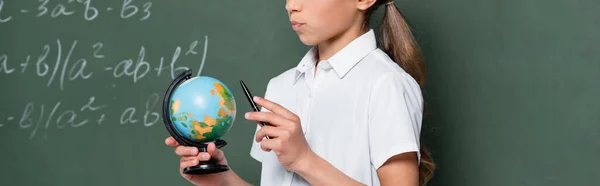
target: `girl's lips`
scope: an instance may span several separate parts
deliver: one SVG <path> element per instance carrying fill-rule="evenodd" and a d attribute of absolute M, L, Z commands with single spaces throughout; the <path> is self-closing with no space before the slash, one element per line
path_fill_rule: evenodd
<path fill-rule="evenodd" d="M 298 31 L 304 24 L 305 23 L 301 23 L 296 21 L 290 21 L 293 29 L 296 31 Z"/>

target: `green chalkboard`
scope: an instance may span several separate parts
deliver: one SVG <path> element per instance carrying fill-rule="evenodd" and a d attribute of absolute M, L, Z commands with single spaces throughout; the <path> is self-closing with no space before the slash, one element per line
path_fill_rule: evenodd
<path fill-rule="evenodd" d="M 194 74 L 216 77 L 232 88 L 240 114 L 250 110 L 237 83 L 242 78 L 257 96 L 263 94 L 269 79 L 296 65 L 307 50 L 290 28 L 284 7 L 285 1 L 210 1 L 188 0 L 168 1 L 146 0 L 0 0 L 0 185 L 190 185 L 178 174 L 179 158 L 163 143 L 168 134 L 161 121 L 159 103 L 165 88 L 174 76 L 186 69 L 192 69 Z M 465 0 L 451 1 L 434 0 L 430 1 L 396 1 L 410 21 L 427 60 L 427 82 L 424 91 L 427 107 L 422 139 L 430 148 L 439 167 L 431 185 L 473 186 L 536 185 L 600 185 L 597 168 L 600 164 L 600 3 L 594 0 L 567 1 L 551 0 Z M 256 123 L 237 117 L 231 130 L 224 138 L 229 144 L 223 148 L 232 168 L 244 179 L 256 185 L 260 182 L 260 164 L 248 156 Z"/>
<path fill-rule="evenodd" d="M 600 1 L 594 0 L 569 1 L 555 0 L 463 0 L 455 1 L 434 0 L 430 1 L 407 1 L 403 7 L 414 26 L 427 59 L 427 73 L 426 100 L 428 109 L 424 139 L 432 148 L 439 167 L 432 185 L 470 186 L 535 186 L 600 185 L 600 84 Z"/>
<path fill-rule="evenodd" d="M 238 115 L 251 110 L 244 97 L 238 83 L 242 78 L 256 95 L 262 95 L 270 78 L 293 66 L 306 50 L 290 28 L 284 7 L 285 1 L 207 1 L 189 0 L 167 1 L 145 0 L 113 0 L 109 1 L 89 0 L 50 0 L 32 1 L 0 0 L 0 135 L 0 185 L 187 185 L 178 173 L 179 161 L 172 148 L 164 145 L 164 139 L 169 135 L 159 116 L 163 93 L 173 77 L 189 68 L 196 74 L 218 78 L 231 88 L 238 103 Z M 224 138 L 229 144 L 223 148 L 233 169 L 251 183 L 258 184 L 260 177 L 260 164 L 248 156 L 256 124 L 237 117 L 231 130 Z"/>

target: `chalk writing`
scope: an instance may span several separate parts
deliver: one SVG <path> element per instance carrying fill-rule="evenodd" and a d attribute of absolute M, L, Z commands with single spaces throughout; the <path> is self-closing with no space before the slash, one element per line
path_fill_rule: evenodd
<path fill-rule="evenodd" d="M 155 124 L 160 121 L 160 116 L 158 112 L 151 112 L 156 109 L 156 107 L 159 102 L 160 98 L 159 94 L 153 94 L 146 100 L 144 109 L 145 107 L 143 118 L 144 126 L 147 127 L 153 126 Z"/>
<path fill-rule="evenodd" d="M 197 72 L 197 76 L 199 76 L 201 73 L 203 69 L 206 59 L 208 47 L 208 36 L 205 36 L 205 40 L 204 47 L 203 56 L 202 58 L 200 67 Z"/>
<path fill-rule="evenodd" d="M 29 62 L 31 57 L 29 54 L 26 58 L 25 62 L 24 62 L 20 64 L 21 68 L 21 73 L 24 73 L 26 69 L 29 64 Z"/>
<path fill-rule="evenodd" d="M 92 46 L 94 49 L 93 57 L 99 59 L 101 59 L 105 57 L 105 55 L 99 54 L 99 53 L 103 46 L 103 43 L 99 42 L 98 42 Z"/>
<path fill-rule="evenodd" d="M 117 64 L 113 71 L 113 75 L 115 78 L 119 78 L 123 76 L 124 75 L 133 77 L 133 82 L 135 83 L 146 75 L 150 69 L 150 64 L 144 59 L 146 54 L 145 52 L 145 48 L 146 47 L 142 46 L 136 61 L 135 67 L 133 67 L 133 63 L 132 59 L 123 60 Z"/>
<path fill-rule="evenodd" d="M 12 16 L 10 16 L 3 18 L 2 15 L 3 10 L 2 12 L 4 5 L 4 1 L 2 0 L 0 0 L 0 23 L 5 23 L 11 20 L 12 18 Z"/>
<path fill-rule="evenodd" d="M 143 116 L 143 126 L 148 127 L 152 126 L 160 120 L 160 116 L 158 112 L 154 112 L 153 110 L 155 110 L 158 102 L 159 100 L 159 94 L 151 94 L 145 103 L 144 111 Z M 137 113 L 137 108 L 133 107 L 127 107 L 123 112 L 120 117 L 120 124 L 124 125 L 125 124 L 134 124 L 139 122 L 139 120 L 134 118 L 137 116 L 136 111 Z"/>
<path fill-rule="evenodd" d="M 48 11 L 48 8 L 46 7 L 48 2 L 50 1 L 48 0 L 40 0 L 38 1 L 42 3 L 38 6 L 37 11 L 38 9 L 38 14 L 35 16 L 38 17 L 45 15 Z"/>
<path fill-rule="evenodd" d="M 11 74 L 14 70 L 14 68 L 9 68 L 7 63 L 8 57 L 7 55 L 0 55 L 0 73 L 4 72 L 6 74 Z"/>
<path fill-rule="evenodd" d="M 120 13 L 121 18 L 126 19 L 130 18 L 138 13 L 139 8 L 136 6 L 131 4 L 133 0 L 124 0 L 123 3 L 121 10 L 121 15 Z M 148 2 L 143 5 L 143 17 L 140 18 L 141 21 L 147 20 L 150 16 L 151 14 L 150 9 L 152 5 L 152 3 L 150 2 Z"/>
<path fill-rule="evenodd" d="M 5 125 L 4 122 L 8 122 L 6 120 L 6 116 L 2 113 L 0 111 L 0 128 L 1 128 Z"/>
<path fill-rule="evenodd" d="M 86 110 L 93 111 L 95 111 L 103 108 L 107 106 L 106 105 L 94 106 L 93 105 L 95 101 L 96 98 L 93 96 L 89 98 L 88 104 L 85 105 L 81 107 L 80 111 L 82 111 L 82 112 Z"/>
<path fill-rule="evenodd" d="M 85 5 L 84 18 L 88 21 L 94 20 L 98 15 L 98 9 L 92 6 L 91 5 L 91 0 L 84 0 L 83 2 Z"/>
<path fill-rule="evenodd" d="M 128 107 L 130 108 L 124 109 L 126 110 L 122 113 L 119 122 L 120 120 L 120 124 L 125 124 L 132 123 L 130 124 L 136 123 L 139 121 L 135 119 L 133 119 L 136 111 L 136 108 L 132 107 Z"/>
<path fill-rule="evenodd" d="M 72 81 L 78 79 L 76 78 L 88 79 L 92 76 L 92 72 L 86 72 L 87 61 L 84 57 L 78 60 L 73 65 L 69 67 L 70 59 L 74 51 L 78 41 L 74 40 L 68 52 L 64 58 L 61 56 L 63 56 L 61 40 L 57 38 L 57 47 L 56 51 L 57 55 L 57 58 L 53 67 L 52 67 L 45 61 L 51 49 L 48 44 L 44 46 L 41 53 L 38 58 L 36 65 L 36 72 L 39 77 L 46 77 L 50 73 L 51 73 L 46 86 L 51 86 L 55 79 L 60 68 L 60 73 L 57 81 L 59 81 L 60 90 L 64 90 L 65 79 Z M 26 68 L 29 63 L 29 57 L 28 55 L 26 62 L 21 64 L 22 69 L 23 67 L 22 73 L 24 73 Z M 67 69 L 69 70 L 67 75 Z"/>
<path fill-rule="evenodd" d="M 30 130 L 28 138 L 31 140 L 38 136 L 42 135 L 43 139 L 48 139 L 48 130 L 53 129 L 78 128 L 86 126 L 91 123 L 101 126 L 114 112 L 109 112 L 107 104 L 102 104 L 97 100 L 96 96 L 90 96 L 86 102 L 82 106 L 74 108 L 65 108 L 63 102 L 59 101 L 49 105 L 45 104 L 37 104 L 31 101 L 25 105 L 19 117 L 18 124 L 18 128 L 25 130 Z M 118 113 L 120 125 L 137 124 L 143 127 L 150 127 L 162 121 L 159 112 L 159 103 L 162 99 L 158 93 L 151 93 L 141 107 L 130 106 Z M 0 128 L 10 125 L 14 117 L 0 112 Z M 85 118 L 80 116 L 85 114 Z"/>
<path fill-rule="evenodd" d="M 60 109 L 62 102 L 56 102 L 53 106 L 51 110 L 48 115 L 45 115 L 47 107 L 43 103 L 37 106 L 31 102 L 26 105 L 21 117 L 19 124 L 21 129 L 28 129 L 32 128 L 28 139 L 33 139 L 42 129 L 45 140 L 47 137 L 47 132 L 49 128 L 52 125 L 56 126 L 57 129 L 63 129 L 69 126 L 73 128 L 78 128 L 83 126 L 89 122 L 89 119 L 78 118 L 78 114 L 83 113 L 73 109 L 65 109 L 67 110 Z M 37 118 L 32 118 L 35 111 L 36 113 L 36 108 L 38 109 L 36 114 Z M 92 104 L 89 103 L 85 105 Z"/>
<path fill-rule="evenodd" d="M 106 46 L 101 42 L 97 42 L 91 46 L 92 51 L 88 54 L 92 57 L 85 57 L 86 54 L 77 52 L 81 47 L 78 40 L 74 40 L 66 47 L 62 39 L 56 39 L 56 44 L 46 44 L 42 46 L 41 50 L 37 56 L 27 55 L 23 61 L 19 64 L 13 64 L 17 61 L 11 61 L 12 57 L 7 54 L 0 54 L 0 74 L 10 75 L 13 74 L 26 74 L 28 67 L 32 66 L 36 76 L 43 78 L 47 78 L 45 86 L 50 87 L 54 85 L 58 86 L 61 91 L 65 91 L 65 87 L 68 82 L 80 79 L 85 80 L 91 79 L 98 70 L 109 72 L 115 78 L 131 78 L 133 83 L 137 83 L 141 80 L 150 75 L 162 76 L 162 71 L 168 70 L 172 80 L 179 73 L 191 67 L 179 65 L 184 56 L 192 57 L 199 54 L 196 50 L 198 43 L 197 39 L 189 44 L 189 48 L 175 47 L 173 54 L 169 56 L 170 61 L 165 61 L 165 57 L 160 57 L 158 64 L 154 63 L 147 59 L 147 50 L 145 46 L 141 46 L 135 58 L 122 59 L 113 65 L 105 60 L 108 56 L 102 51 Z M 204 66 L 208 49 L 208 36 L 204 36 L 204 47 L 201 60 L 196 74 L 200 75 Z M 103 59 L 101 63 L 108 66 L 101 68 L 89 68 L 91 61 Z M 49 58 L 50 54 L 54 54 L 57 58 L 53 59 Z M 153 68 L 152 64 L 159 65 Z M 68 50 L 63 49 L 68 46 Z M 182 56 L 182 51 L 186 52 Z M 195 65 L 194 61 L 190 61 Z M 75 52 L 78 55 L 74 56 Z M 78 56 L 84 55 L 84 57 Z"/>
<path fill-rule="evenodd" d="M 54 19 L 62 17 L 81 15 L 85 21 L 92 21 L 98 18 L 102 13 L 112 12 L 113 7 L 100 8 L 94 5 L 93 0 L 67 0 L 66 2 L 60 3 L 62 1 L 50 0 L 38 0 L 38 4 L 32 9 L 35 9 L 35 18 L 44 17 L 49 17 Z M 118 5 L 121 19 L 128 19 L 135 18 L 140 21 L 147 21 L 151 16 L 152 2 L 147 1 L 143 2 L 131 0 L 123 0 L 121 5 Z M 13 20 L 14 16 L 3 15 L 4 5 L 4 0 L 0 0 L 0 23 L 6 23 Z M 31 7 L 18 7 L 21 14 L 28 14 Z M 104 12 L 100 10 L 107 10 Z"/>
<path fill-rule="evenodd" d="M 51 138 L 59 132 L 66 132 L 88 131 L 108 127 L 134 127 L 147 128 L 162 124 L 161 110 L 163 94 L 154 92 L 167 86 L 167 79 L 172 80 L 181 72 L 192 68 L 198 77 L 202 72 L 208 55 L 209 39 L 207 35 L 182 41 L 174 38 L 178 43 L 168 46 L 158 45 L 143 35 L 139 38 L 126 36 L 130 33 L 142 33 L 155 27 L 148 27 L 145 22 L 160 14 L 153 14 L 153 3 L 149 0 L 117 0 L 110 2 L 95 0 L 34 0 L 29 3 L 14 3 L 10 1 L 0 0 L 0 27 L 5 25 L 19 31 L 24 24 L 10 24 L 15 22 L 47 23 L 51 25 L 61 25 L 62 31 L 35 32 L 47 26 L 21 29 L 27 34 L 34 33 L 35 37 L 26 36 L 7 41 L 8 47 L 4 47 L 0 53 L 0 75 L 3 91 L 7 93 L 0 109 L 0 132 L 11 130 L 19 130 L 23 132 L 23 138 L 34 140 Z M 93 32 L 88 33 L 87 25 L 92 25 L 100 30 L 110 27 L 114 22 L 117 26 L 140 23 L 142 29 L 105 35 Z M 69 30 L 74 30 L 78 34 L 71 34 Z M 70 24 L 76 25 L 70 29 Z"/>
<path fill-rule="evenodd" d="M 98 120 L 96 120 L 96 122 L 99 126 L 100 125 L 105 121 L 105 118 L 106 114 L 102 114 Z"/>

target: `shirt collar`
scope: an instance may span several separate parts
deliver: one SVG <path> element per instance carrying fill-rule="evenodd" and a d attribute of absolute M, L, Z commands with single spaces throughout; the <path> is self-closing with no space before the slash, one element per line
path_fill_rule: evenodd
<path fill-rule="evenodd" d="M 334 71 L 335 71 L 339 78 L 343 78 L 354 66 L 370 53 L 377 48 L 376 39 L 374 32 L 371 28 L 368 32 L 362 35 L 351 42 L 327 60 L 331 65 Z M 293 83 L 295 83 L 302 74 L 306 73 L 307 70 L 311 69 L 315 66 L 317 59 L 316 52 L 316 47 L 312 47 L 306 54 L 302 59 L 298 65 L 297 65 Z"/>
<path fill-rule="evenodd" d="M 304 74 L 313 67 L 315 66 L 317 60 L 317 56 L 316 55 L 317 51 L 316 47 L 312 47 L 305 55 L 297 66 L 296 65 L 295 75 L 293 79 L 293 83 L 294 83 Z"/>

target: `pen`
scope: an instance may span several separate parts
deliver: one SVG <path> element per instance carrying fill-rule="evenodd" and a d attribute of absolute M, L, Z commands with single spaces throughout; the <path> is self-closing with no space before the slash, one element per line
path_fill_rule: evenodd
<path fill-rule="evenodd" d="M 252 100 L 253 97 L 249 90 L 245 84 L 241 79 L 240 82 L 240 83 L 245 95 L 247 98 L 252 108 L 255 112 L 259 112 L 260 111 L 256 103 Z M 257 121 L 257 125 L 258 123 L 261 127 L 270 125 L 269 123 L 261 121 Z M 273 139 L 269 136 L 266 136 L 267 139 Z"/>

